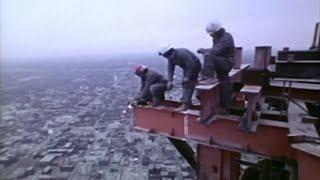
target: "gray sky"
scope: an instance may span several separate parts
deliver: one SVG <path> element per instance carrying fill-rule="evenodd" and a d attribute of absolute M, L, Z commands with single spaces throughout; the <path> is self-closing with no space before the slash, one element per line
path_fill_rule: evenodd
<path fill-rule="evenodd" d="M 219 19 L 226 29 L 233 34 L 237 46 L 243 46 L 246 50 L 258 45 L 271 45 L 277 48 L 287 46 L 297 49 L 307 49 L 311 43 L 315 24 L 320 18 L 320 0 L 226 0 L 222 1 L 214 0 L 1 0 L 1 59 L 14 58 L 74 56 L 88 55 L 97 56 L 115 53 L 131 53 L 156 52 L 159 46 L 170 42 L 175 46 L 188 48 L 194 51 L 198 48 L 211 46 L 211 41 L 205 32 L 205 25 L 211 19 Z"/>

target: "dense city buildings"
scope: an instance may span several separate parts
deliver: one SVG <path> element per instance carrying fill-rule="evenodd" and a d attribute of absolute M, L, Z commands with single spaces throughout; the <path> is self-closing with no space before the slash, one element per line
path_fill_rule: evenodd
<path fill-rule="evenodd" d="M 141 180 L 145 179 L 156 180 L 176 179 L 180 180 L 195 179 L 195 173 L 192 169 L 165 137 L 139 132 L 132 129 L 132 111 L 128 106 L 128 102 L 136 95 L 141 82 L 133 74 L 134 65 L 143 63 L 155 68 L 164 74 L 165 70 L 165 62 L 160 60 L 127 61 L 118 57 L 119 61 L 98 60 L 76 61 L 65 62 L 61 61 L 55 62 L 51 61 L 23 63 L 9 63 L 1 66 L 1 106 L 0 141 L 1 145 L 0 152 L 0 179 L 17 179 L 38 180 L 42 179 L 73 180 L 105 179 L 116 180 Z M 166 97 L 179 97 L 179 91 L 174 91 Z"/>

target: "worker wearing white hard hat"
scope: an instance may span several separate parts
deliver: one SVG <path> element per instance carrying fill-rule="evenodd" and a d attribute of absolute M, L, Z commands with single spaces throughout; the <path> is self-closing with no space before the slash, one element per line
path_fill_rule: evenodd
<path fill-rule="evenodd" d="M 215 20 L 211 21 L 206 25 L 206 32 L 209 34 L 215 33 L 215 32 L 219 31 L 222 27 L 221 23 L 219 21 Z"/>
<path fill-rule="evenodd" d="M 167 53 L 174 48 L 173 47 L 171 44 L 167 44 L 169 45 L 165 45 L 161 46 L 158 52 L 159 55 L 162 56 Z"/>
<path fill-rule="evenodd" d="M 178 111 L 183 111 L 188 109 L 191 108 L 192 104 L 192 97 L 198 77 L 199 73 L 201 69 L 201 64 L 199 59 L 197 56 L 187 49 L 183 48 L 175 48 L 171 45 L 167 45 L 161 47 L 158 52 L 159 55 L 165 57 L 168 61 L 168 81 L 167 88 L 168 90 L 172 89 L 173 85 L 173 78 L 175 70 L 176 65 L 182 68 L 183 70 L 182 89 L 183 87 L 182 104 L 180 107 L 175 110 Z"/>
<path fill-rule="evenodd" d="M 216 20 L 212 20 L 207 24 L 205 29 L 209 36 L 211 36 L 213 40 L 213 46 L 210 48 L 200 48 L 197 52 L 203 55 L 204 59 L 203 68 L 201 72 L 201 78 L 199 82 L 201 84 L 211 84 L 217 81 L 214 75 L 216 75 L 221 87 L 220 100 L 220 104 L 221 112 L 227 112 L 231 105 L 232 85 L 229 78 L 229 73 L 233 66 L 234 49 L 235 47 L 233 38 L 231 34 L 225 31 L 220 22 Z"/>

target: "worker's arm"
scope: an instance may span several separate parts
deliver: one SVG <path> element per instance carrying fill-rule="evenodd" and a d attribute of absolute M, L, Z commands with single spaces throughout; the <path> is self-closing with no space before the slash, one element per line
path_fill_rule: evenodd
<path fill-rule="evenodd" d="M 171 61 L 170 63 L 170 59 L 168 62 L 168 72 L 167 70 L 168 76 L 168 81 L 171 82 L 173 81 L 173 79 L 175 68 L 175 63 L 174 65 Z"/>
<path fill-rule="evenodd" d="M 150 87 L 152 83 L 151 81 L 147 81 L 146 80 L 145 85 L 142 91 L 141 92 L 140 99 L 146 99 L 146 95 L 147 97 L 149 90 L 150 92 Z"/>
<path fill-rule="evenodd" d="M 145 77 L 144 77 L 142 78 L 141 79 L 141 84 L 140 91 L 136 97 L 133 99 L 137 100 L 141 100 L 141 96 L 145 87 L 146 83 L 145 82 Z"/>
<path fill-rule="evenodd" d="M 141 78 L 141 84 L 140 91 L 141 93 L 144 88 L 145 86 L 145 78 Z"/>
<path fill-rule="evenodd" d="M 186 60 L 186 64 L 187 68 L 185 74 L 184 73 L 183 83 L 187 83 L 191 78 L 192 77 L 193 69 L 196 67 L 195 62 L 195 61 L 191 55 L 187 54 L 185 56 Z"/>

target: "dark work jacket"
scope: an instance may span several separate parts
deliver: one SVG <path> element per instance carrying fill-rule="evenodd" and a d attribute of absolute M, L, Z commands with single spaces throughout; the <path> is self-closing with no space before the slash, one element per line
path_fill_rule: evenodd
<path fill-rule="evenodd" d="M 199 58 L 190 51 L 188 49 L 182 48 L 176 48 L 178 49 L 174 49 L 175 53 L 174 57 L 172 59 L 168 59 L 168 81 L 172 81 L 173 79 L 175 69 L 175 65 L 177 65 L 183 69 L 183 75 L 184 77 L 188 77 L 190 81 L 196 81 L 198 74 L 201 68 L 201 64 Z"/>
<path fill-rule="evenodd" d="M 211 55 L 223 57 L 228 58 L 233 58 L 234 56 L 234 49 L 235 47 L 233 38 L 231 34 L 227 32 L 226 33 L 224 28 L 223 28 L 216 33 L 218 33 L 216 37 L 214 38 L 213 39 L 213 45 L 211 49 L 208 49 L 210 54 Z"/>
<path fill-rule="evenodd" d="M 145 99 L 149 98 L 147 97 L 150 93 L 150 86 L 157 83 L 167 83 L 167 80 L 164 79 L 162 75 L 157 72 L 153 71 L 148 69 L 146 73 L 139 78 L 141 78 L 141 82 L 140 97 L 139 95 L 138 99 Z"/>

